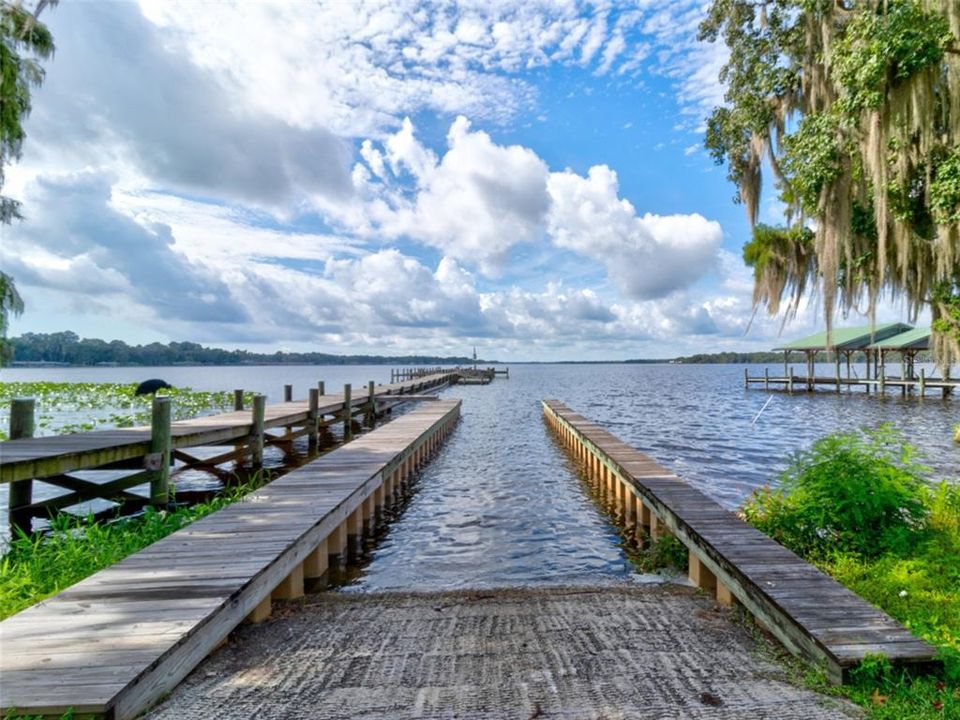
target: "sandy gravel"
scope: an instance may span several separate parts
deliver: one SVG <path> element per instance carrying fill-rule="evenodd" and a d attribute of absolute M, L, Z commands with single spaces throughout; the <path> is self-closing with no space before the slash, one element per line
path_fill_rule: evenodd
<path fill-rule="evenodd" d="M 360 718 L 381 720 L 406 718 L 521 719 L 729 718 L 814 719 L 857 717 L 855 707 L 788 684 L 782 668 L 746 632 L 706 598 L 687 588 L 650 586 L 585 589 L 536 589 L 442 593 L 318 594 L 283 608 L 263 625 L 241 627 L 226 646 L 206 660 L 166 701 L 147 715 L 154 720 L 295 719 Z"/>

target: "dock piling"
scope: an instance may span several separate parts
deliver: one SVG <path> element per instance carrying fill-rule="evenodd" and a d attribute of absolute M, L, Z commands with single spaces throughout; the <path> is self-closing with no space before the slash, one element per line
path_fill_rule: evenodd
<path fill-rule="evenodd" d="M 151 504 L 157 507 L 165 507 L 169 500 L 170 456 L 171 452 L 171 401 L 169 397 L 159 397 L 155 396 L 153 400 L 152 411 L 150 452 L 153 457 L 150 470 L 150 492 Z"/>
<path fill-rule="evenodd" d="M 265 431 L 264 427 L 265 421 L 266 395 L 257 394 L 253 396 L 252 409 L 252 417 L 253 429 L 251 441 L 251 458 L 253 466 L 258 467 L 262 465 L 265 440 Z"/>
<path fill-rule="evenodd" d="M 17 531 L 21 530 L 29 534 L 32 530 L 32 519 L 30 513 L 19 509 L 30 505 L 32 501 L 33 479 L 25 479 L 10 483 L 8 502 L 8 519 L 11 533 L 11 537 L 17 537 Z M 11 440 L 34 437 L 35 428 L 35 398 L 16 398 L 11 401 L 11 406 L 9 422 L 9 436 Z"/>
<path fill-rule="evenodd" d="M 319 399 L 320 393 L 318 388 L 312 388 L 309 390 L 308 411 L 308 450 L 311 452 L 316 452 L 318 445 L 319 421 L 320 419 L 318 410 L 319 406 Z"/>
<path fill-rule="evenodd" d="M 343 432 L 344 440 L 346 441 L 352 438 L 352 384 L 345 384 L 343 394 L 344 398 L 343 413 L 343 417 L 344 427 Z"/>
<path fill-rule="evenodd" d="M 290 384 L 284 384 L 284 390 L 283 394 L 284 398 L 284 402 L 292 402 L 293 386 Z"/>
<path fill-rule="evenodd" d="M 234 389 L 234 411 L 244 411 L 244 393 L 243 389 Z"/>
<path fill-rule="evenodd" d="M 318 390 L 320 396 L 324 396 L 326 394 L 325 391 L 325 381 L 321 380 L 317 383 Z"/>
<path fill-rule="evenodd" d="M 367 406 L 368 426 L 372 428 L 375 424 L 377 415 L 376 411 L 375 388 L 375 381 L 371 380 L 368 383 L 368 401 Z"/>
<path fill-rule="evenodd" d="M 314 589 L 318 589 L 325 586 L 328 578 L 328 542 L 325 537 L 307 557 L 302 564 L 304 580 L 312 581 Z"/>

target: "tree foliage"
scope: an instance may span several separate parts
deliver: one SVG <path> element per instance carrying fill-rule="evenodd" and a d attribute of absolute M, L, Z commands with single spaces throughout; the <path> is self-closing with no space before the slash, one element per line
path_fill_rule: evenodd
<path fill-rule="evenodd" d="M 754 302 L 777 314 L 785 298 L 788 318 L 810 286 L 822 295 L 828 328 L 836 311 L 865 310 L 873 315 L 877 300 L 885 293 L 906 300 L 912 321 L 925 306 L 932 310 L 935 354 L 942 365 L 960 360 L 960 11 L 958 0 L 715 0 L 700 28 L 700 39 L 725 42 L 731 54 L 719 77 L 727 86 L 725 107 L 717 108 L 708 121 L 706 144 L 717 163 L 725 164 L 755 231 L 744 256 L 755 272 Z M 765 165 L 769 166 L 779 198 L 786 207 L 786 227 L 777 229 L 756 225 Z"/>
<path fill-rule="evenodd" d="M 55 5 L 58 0 L 39 0 L 32 11 L 18 1 L 0 0 L 0 226 L 21 218 L 19 202 L 2 194 L 5 165 L 19 159 L 26 134 L 22 123 L 31 110 L 31 90 L 41 84 L 45 74 L 40 61 L 49 57 L 55 50 L 51 33 L 37 18 L 44 8 Z M 22 313 L 24 308 L 22 299 L 17 291 L 12 277 L 0 270 L 0 361 L 7 350 L 5 342 L 9 315 Z"/>

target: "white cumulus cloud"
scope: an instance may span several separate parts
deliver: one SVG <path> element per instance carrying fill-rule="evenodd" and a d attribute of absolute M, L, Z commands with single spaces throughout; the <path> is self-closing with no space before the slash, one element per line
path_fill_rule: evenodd
<path fill-rule="evenodd" d="M 700 214 L 661 216 L 646 214 L 639 217 L 632 203 L 620 197 L 617 174 L 607 166 L 593 166 L 585 178 L 570 171 L 552 174 L 548 184 L 551 202 L 547 228 L 557 244 L 601 262 L 626 295 L 634 299 L 650 299 L 663 297 L 694 282 L 714 267 L 723 232 L 718 222 L 705 220 Z"/>

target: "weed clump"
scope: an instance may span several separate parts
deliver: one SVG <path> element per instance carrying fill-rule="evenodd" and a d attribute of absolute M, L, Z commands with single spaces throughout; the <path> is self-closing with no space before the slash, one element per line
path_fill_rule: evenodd
<path fill-rule="evenodd" d="M 889 424 L 876 429 L 830 435 L 816 442 L 810 450 L 796 454 L 777 488 L 763 488 L 755 492 L 743 508 L 746 520 L 803 556 L 839 551 L 855 553 L 863 557 L 874 557 L 910 547 L 925 529 L 931 499 L 928 468 L 918 462 L 917 451 Z"/>

